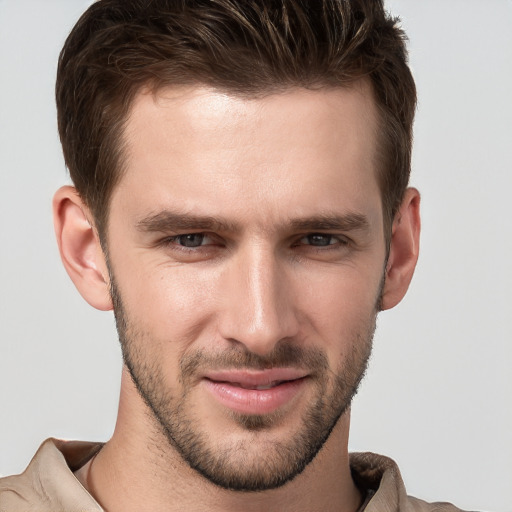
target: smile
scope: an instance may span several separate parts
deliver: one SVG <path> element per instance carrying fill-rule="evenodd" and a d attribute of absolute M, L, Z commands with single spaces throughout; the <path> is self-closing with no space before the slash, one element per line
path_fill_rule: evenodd
<path fill-rule="evenodd" d="M 231 382 L 226 382 L 226 384 L 240 387 L 244 389 L 263 390 L 265 390 L 273 388 L 287 381 L 275 381 L 265 385 L 256 385 L 258 386 L 243 383 Z"/>
<path fill-rule="evenodd" d="M 272 369 L 259 372 L 233 371 L 212 373 L 205 377 L 202 382 L 209 393 L 220 405 L 238 413 L 255 415 L 268 414 L 291 403 L 301 392 L 304 388 L 308 379 L 305 372 L 292 369 Z"/>

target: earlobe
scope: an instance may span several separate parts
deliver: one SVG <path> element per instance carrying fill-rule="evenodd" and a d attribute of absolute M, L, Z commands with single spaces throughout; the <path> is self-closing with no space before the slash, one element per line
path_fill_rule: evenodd
<path fill-rule="evenodd" d="M 53 215 L 55 232 L 62 261 L 69 276 L 84 299 L 95 308 L 101 310 L 112 310 L 112 303 L 110 295 L 108 273 L 105 259 L 98 236 L 90 221 L 89 213 L 74 187 L 66 186 L 59 189 L 56 193 L 53 200 Z"/>
<path fill-rule="evenodd" d="M 402 299 L 407 291 L 415 269 L 419 253 L 420 221 L 420 194 L 415 188 L 408 188 L 400 208 L 394 219 L 388 261 L 386 269 L 385 283 L 382 296 L 381 305 L 382 310 L 389 309 L 397 305 Z"/>

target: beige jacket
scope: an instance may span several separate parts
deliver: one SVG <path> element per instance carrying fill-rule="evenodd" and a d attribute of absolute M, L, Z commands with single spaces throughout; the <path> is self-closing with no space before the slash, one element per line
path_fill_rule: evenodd
<path fill-rule="evenodd" d="M 102 508 L 72 474 L 81 467 L 101 449 L 103 444 L 74 441 L 68 442 L 49 438 L 43 443 L 27 468 L 21 475 L 0 478 L 0 512 L 102 512 Z M 353 478 L 360 489 L 373 494 L 365 508 L 365 512 L 462 512 L 449 503 L 427 503 L 407 495 L 398 467 L 391 459 L 371 453 L 352 453 L 350 460 Z"/>

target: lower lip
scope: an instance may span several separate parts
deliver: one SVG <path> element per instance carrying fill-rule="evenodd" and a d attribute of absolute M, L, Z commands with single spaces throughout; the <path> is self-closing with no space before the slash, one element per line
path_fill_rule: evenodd
<path fill-rule="evenodd" d="M 219 382 L 206 379 L 203 382 L 209 391 L 221 404 L 238 413 L 255 415 L 268 414 L 291 402 L 299 393 L 305 384 L 305 378 L 285 382 L 269 389 L 255 390 L 257 389 L 247 389 L 225 382 Z"/>

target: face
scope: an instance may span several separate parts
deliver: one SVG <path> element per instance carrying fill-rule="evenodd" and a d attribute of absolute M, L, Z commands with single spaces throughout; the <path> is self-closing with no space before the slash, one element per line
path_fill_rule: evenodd
<path fill-rule="evenodd" d="M 386 255 L 381 202 L 375 167 L 376 116 L 369 88 L 360 83 L 349 89 L 310 91 L 298 89 L 257 99 L 243 99 L 208 89 L 167 89 L 155 95 L 141 92 L 135 101 L 125 132 L 126 170 L 111 199 L 107 237 L 112 294 L 125 361 L 138 390 L 170 448 L 212 482 L 228 489 L 262 490 L 280 486 L 301 472 L 320 450 L 339 419 L 346 412 L 367 365 L 381 290 Z"/>

